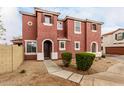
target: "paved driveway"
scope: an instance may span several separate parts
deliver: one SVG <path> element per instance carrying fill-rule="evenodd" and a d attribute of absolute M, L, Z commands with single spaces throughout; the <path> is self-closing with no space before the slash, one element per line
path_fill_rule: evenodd
<path fill-rule="evenodd" d="M 111 58 L 117 61 L 122 62 L 124 63 L 124 55 L 112 55 L 108 58 Z"/>

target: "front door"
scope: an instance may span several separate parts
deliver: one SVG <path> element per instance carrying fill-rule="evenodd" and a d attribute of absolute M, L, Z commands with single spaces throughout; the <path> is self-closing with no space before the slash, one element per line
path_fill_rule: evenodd
<path fill-rule="evenodd" d="M 52 43 L 49 41 L 45 41 L 44 44 L 44 58 L 46 59 L 50 59 L 51 57 L 52 47 Z"/>

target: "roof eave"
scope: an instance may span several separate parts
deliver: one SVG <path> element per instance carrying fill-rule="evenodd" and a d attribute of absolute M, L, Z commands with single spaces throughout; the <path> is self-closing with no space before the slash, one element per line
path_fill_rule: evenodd
<path fill-rule="evenodd" d="M 46 10 L 44 10 L 40 8 L 35 7 L 34 10 L 37 11 L 45 13 L 53 14 L 59 16 L 61 14 L 59 12 L 55 12 Z"/>
<path fill-rule="evenodd" d="M 23 11 L 19 11 L 20 14 L 24 15 L 35 16 L 37 15 L 35 14 Z"/>
<path fill-rule="evenodd" d="M 95 20 L 86 19 L 86 22 L 90 22 L 103 25 L 104 23 L 105 22 L 93 21 Z"/>

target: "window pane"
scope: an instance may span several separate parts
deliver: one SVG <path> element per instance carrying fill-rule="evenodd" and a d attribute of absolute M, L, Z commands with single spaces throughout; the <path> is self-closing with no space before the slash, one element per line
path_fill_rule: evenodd
<path fill-rule="evenodd" d="M 75 29 L 76 31 L 80 31 L 80 22 L 75 22 Z"/>
<path fill-rule="evenodd" d="M 35 42 L 33 43 L 32 44 L 32 52 L 36 52 L 36 42 Z"/>
<path fill-rule="evenodd" d="M 118 33 L 117 36 L 117 40 L 122 40 L 123 38 L 123 34 L 122 33 Z"/>
<path fill-rule="evenodd" d="M 51 21 L 51 17 L 49 16 L 45 16 L 45 23 L 49 23 L 50 25 Z"/>
<path fill-rule="evenodd" d="M 64 48 L 64 42 L 61 42 L 61 48 Z"/>
<path fill-rule="evenodd" d="M 36 42 L 27 42 L 27 53 L 36 53 Z"/>
<path fill-rule="evenodd" d="M 57 29 L 63 29 L 63 23 L 58 21 L 57 24 Z"/>
<path fill-rule="evenodd" d="M 76 48 L 79 48 L 79 43 L 76 43 Z"/>
<path fill-rule="evenodd" d="M 93 43 L 92 46 L 92 52 L 96 52 L 96 43 Z"/>
<path fill-rule="evenodd" d="M 30 53 L 31 51 L 31 43 L 29 41 L 27 44 L 27 53 Z"/>
<path fill-rule="evenodd" d="M 76 31 L 80 32 L 80 27 L 76 27 Z"/>
<path fill-rule="evenodd" d="M 96 24 L 92 24 L 92 30 L 96 30 Z"/>

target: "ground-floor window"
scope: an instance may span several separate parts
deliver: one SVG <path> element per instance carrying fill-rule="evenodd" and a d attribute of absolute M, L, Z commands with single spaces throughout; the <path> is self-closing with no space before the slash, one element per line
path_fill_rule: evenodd
<path fill-rule="evenodd" d="M 65 45 L 66 42 L 64 41 L 59 41 L 59 50 L 66 50 Z"/>
<path fill-rule="evenodd" d="M 28 54 L 36 54 L 37 48 L 37 42 L 34 40 L 29 40 L 25 41 L 25 53 Z"/>
<path fill-rule="evenodd" d="M 80 50 L 80 41 L 76 41 L 75 40 L 74 45 L 75 50 Z"/>

